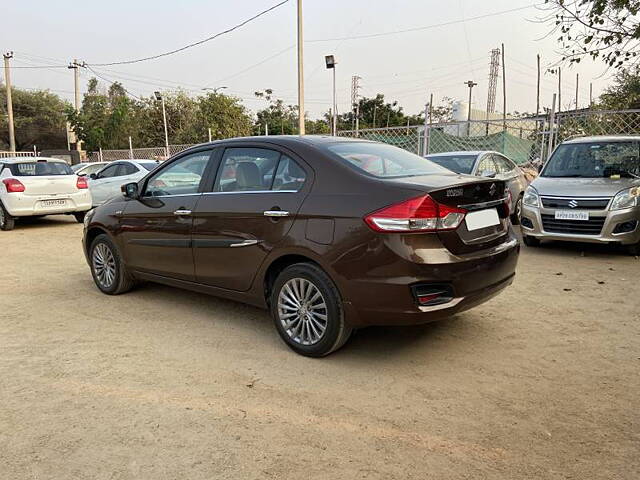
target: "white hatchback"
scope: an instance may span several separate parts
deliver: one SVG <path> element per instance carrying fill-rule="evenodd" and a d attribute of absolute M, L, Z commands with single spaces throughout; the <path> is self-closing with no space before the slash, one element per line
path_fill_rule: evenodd
<path fill-rule="evenodd" d="M 79 222 L 83 221 L 84 215 L 92 206 L 92 200 L 86 179 L 75 174 L 67 163 L 60 159 L 37 157 L 25 157 L 21 158 L 6 158 L 0 159 L 0 230 L 11 230 L 14 226 L 16 218 L 31 216 L 40 216 L 58 214 L 73 214 Z"/>
<path fill-rule="evenodd" d="M 141 180 L 145 175 L 154 169 L 159 165 L 159 161 L 149 160 L 118 160 L 110 163 L 98 172 L 89 175 L 89 185 L 92 195 L 93 205 L 97 206 L 102 204 L 111 198 L 121 195 L 121 186 L 125 184 Z"/>

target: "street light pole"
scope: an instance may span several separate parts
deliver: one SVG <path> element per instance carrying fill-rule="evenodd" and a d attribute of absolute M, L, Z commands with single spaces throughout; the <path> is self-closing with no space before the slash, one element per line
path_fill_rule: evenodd
<path fill-rule="evenodd" d="M 298 109 L 299 117 L 298 121 L 299 127 L 299 135 L 305 135 L 305 117 L 304 94 L 304 84 L 303 61 L 303 23 L 302 0 L 297 0 L 297 35 L 298 85 Z"/>
<path fill-rule="evenodd" d="M 8 52 L 3 55 L 4 59 L 5 82 L 6 90 L 6 99 L 8 120 L 9 138 L 9 148 L 11 152 L 15 152 L 16 149 L 14 124 L 13 113 L 12 96 L 10 74 L 10 65 L 9 61 L 13 56 L 13 52 Z"/>
<path fill-rule="evenodd" d="M 333 70 L 333 83 L 332 116 L 332 125 L 331 132 L 333 136 L 337 136 L 337 112 L 336 89 L 336 75 L 335 71 L 336 69 L 335 65 L 336 65 L 335 57 L 332 55 L 326 55 L 325 58 L 326 68 Z"/>
<path fill-rule="evenodd" d="M 469 92 L 468 113 L 468 136 L 470 136 L 471 131 L 471 127 L 472 105 L 472 90 L 474 86 L 477 86 L 477 83 L 476 83 L 471 80 L 468 81 L 464 83 L 469 87 Z"/>

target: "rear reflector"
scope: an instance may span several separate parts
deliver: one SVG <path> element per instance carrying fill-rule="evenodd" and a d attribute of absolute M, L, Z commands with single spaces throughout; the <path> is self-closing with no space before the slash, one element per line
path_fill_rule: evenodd
<path fill-rule="evenodd" d="M 428 195 L 422 195 L 381 209 L 366 216 L 363 220 L 374 230 L 380 232 L 425 232 L 443 230 L 451 230 L 458 227 L 464 217 L 466 210 L 441 204 Z"/>
<path fill-rule="evenodd" d="M 419 306 L 431 306 L 444 304 L 452 301 L 454 297 L 453 291 L 450 285 L 446 284 L 418 284 L 411 287 L 414 296 Z"/>
<path fill-rule="evenodd" d="M 12 178 L 8 178 L 3 180 L 3 182 L 5 186 L 8 193 L 18 193 L 23 192 L 25 191 L 25 187 L 19 180 Z"/>
<path fill-rule="evenodd" d="M 78 189 L 86 189 L 88 188 L 88 184 L 86 178 L 83 176 L 78 176 L 77 180 L 76 185 Z"/>

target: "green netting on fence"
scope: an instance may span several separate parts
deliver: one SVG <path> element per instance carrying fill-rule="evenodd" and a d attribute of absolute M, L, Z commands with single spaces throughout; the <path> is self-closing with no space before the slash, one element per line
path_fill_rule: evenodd
<path fill-rule="evenodd" d="M 500 132 L 483 136 L 475 136 L 467 137 L 451 135 L 432 127 L 429 131 L 429 153 L 441 153 L 453 151 L 461 151 L 488 150 L 497 151 L 504 154 L 509 158 L 518 164 L 522 164 L 526 163 L 534 158 L 538 155 L 538 146 L 531 140 L 512 135 L 507 132 Z"/>

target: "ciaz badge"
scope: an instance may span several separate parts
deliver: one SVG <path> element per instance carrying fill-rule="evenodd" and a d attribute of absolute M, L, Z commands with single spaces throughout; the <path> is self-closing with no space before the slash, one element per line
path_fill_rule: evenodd
<path fill-rule="evenodd" d="M 455 189 L 448 189 L 446 192 L 446 196 L 449 197 L 455 197 L 462 196 L 463 194 L 463 188 L 457 188 Z"/>

